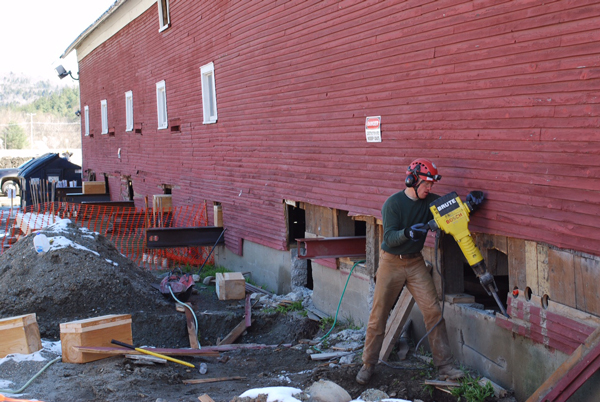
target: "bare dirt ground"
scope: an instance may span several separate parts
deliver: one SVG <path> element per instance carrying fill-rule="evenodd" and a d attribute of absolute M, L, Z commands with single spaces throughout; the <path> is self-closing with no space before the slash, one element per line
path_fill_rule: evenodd
<path fill-rule="evenodd" d="M 379 365 L 369 385 L 360 387 L 354 379 L 360 367 L 360 348 L 348 361 L 332 360 L 312 360 L 310 354 L 318 351 L 299 341 L 306 339 L 319 340 L 330 329 L 297 313 L 280 313 L 273 311 L 279 299 L 264 297 L 254 304 L 252 312 L 253 323 L 235 344 L 275 345 L 258 349 L 239 349 L 220 353 L 219 357 L 177 357 L 196 365 L 206 364 L 208 371 L 204 374 L 176 363 L 140 365 L 120 355 L 84 364 L 72 364 L 59 361 L 51 365 L 24 390 L 19 398 L 50 402 L 87 401 L 197 401 L 200 395 L 207 394 L 216 402 L 229 402 L 249 389 L 277 386 L 305 389 L 320 379 L 327 379 L 341 386 L 355 399 L 370 387 L 383 391 L 390 397 L 411 400 L 450 402 L 458 399 L 440 390 L 423 386 L 423 379 L 436 377 L 435 370 L 409 352 L 409 359 L 393 363 L 401 369 Z M 138 346 L 144 345 L 169 348 L 188 348 L 189 344 L 185 315 L 176 311 L 174 302 L 164 297 L 151 285 L 159 282 L 157 275 L 142 270 L 121 254 L 103 236 L 68 225 L 63 229 L 45 231 L 48 237 L 65 237 L 82 248 L 70 246 L 38 254 L 33 249 L 32 236 L 25 237 L 0 256 L 0 318 L 36 312 L 42 339 L 50 341 L 59 340 L 59 323 L 109 314 L 132 314 L 133 341 Z M 224 338 L 244 317 L 244 301 L 219 301 L 212 286 L 197 285 L 190 301 L 198 318 L 201 346 L 209 346 Z M 0 380 L 10 381 L 8 388 L 17 390 L 57 355 L 45 349 L 42 353 L 46 361 L 16 361 L 9 359 L 0 364 Z M 362 345 L 365 330 L 336 328 L 327 340 L 314 347 L 324 352 L 333 352 L 335 347 Z M 190 379 L 216 379 L 242 376 L 243 379 L 185 385 L 182 381 Z M 512 398 L 501 399 L 491 397 L 485 401 L 516 401 Z"/>

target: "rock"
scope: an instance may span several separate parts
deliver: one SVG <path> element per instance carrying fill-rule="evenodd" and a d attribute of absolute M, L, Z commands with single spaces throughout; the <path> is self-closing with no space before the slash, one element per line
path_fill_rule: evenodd
<path fill-rule="evenodd" d="M 320 380 L 314 383 L 307 389 L 304 391 L 310 396 L 308 402 L 350 402 L 352 399 L 348 392 L 338 385 L 328 380 Z"/>
<path fill-rule="evenodd" d="M 371 389 L 373 388 L 365 390 L 360 396 L 359 399 L 364 401 L 366 402 L 370 402 L 381 401 L 381 400 L 389 398 L 389 395 L 384 392 L 377 389 Z"/>
<path fill-rule="evenodd" d="M 351 354 L 341 357 L 339 363 L 342 364 L 350 364 L 352 363 L 355 356 L 355 354 Z"/>

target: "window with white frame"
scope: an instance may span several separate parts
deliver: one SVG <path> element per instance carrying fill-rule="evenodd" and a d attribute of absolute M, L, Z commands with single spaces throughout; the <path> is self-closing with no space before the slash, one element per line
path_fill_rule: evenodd
<path fill-rule="evenodd" d="M 170 24 L 169 7 L 169 1 L 167 0 L 157 0 L 159 16 L 159 21 L 160 27 L 159 32 L 168 28 Z"/>
<path fill-rule="evenodd" d="M 89 136 L 90 132 L 89 113 L 89 107 L 85 105 L 84 110 L 85 128 L 85 136 Z"/>
<path fill-rule="evenodd" d="M 168 127 L 167 112 L 167 104 L 166 93 L 165 80 L 156 83 L 157 105 L 158 129 L 165 129 Z"/>
<path fill-rule="evenodd" d="M 108 132 L 108 126 L 107 105 L 107 100 L 101 100 L 101 115 L 102 129 L 101 134 L 107 134 Z"/>
<path fill-rule="evenodd" d="M 208 124 L 217 123 L 217 112 L 216 95 L 214 71 L 214 63 L 212 62 L 201 67 L 201 81 L 202 91 L 203 113 L 203 123 Z"/>
<path fill-rule="evenodd" d="M 133 119 L 133 104 L 132 91 L 128 91 L 125 93 L 126 107 L 126 131 L 133 131 L 134 120 Z"/>

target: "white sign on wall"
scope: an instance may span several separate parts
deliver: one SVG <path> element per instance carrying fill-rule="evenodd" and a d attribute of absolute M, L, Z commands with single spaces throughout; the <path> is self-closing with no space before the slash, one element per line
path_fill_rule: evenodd
<path fill-rule="evenodd" d="M 365 129 L 367 142 L 381 142 L 381 128 L 380 130 L 381 122 L 381 116 L 375 116 L 373 117 L 366 117 Z"/>

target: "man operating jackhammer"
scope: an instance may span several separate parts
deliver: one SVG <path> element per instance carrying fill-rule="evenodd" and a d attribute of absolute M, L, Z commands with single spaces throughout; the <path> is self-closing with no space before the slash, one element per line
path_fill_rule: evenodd
<path fill-rule="evenodd" d="M 428 230 L 426 224 L 433 218 L 429 206 L 439 196 L 431 192 L 433 185 L 441 179 L 436 166 L 429 160 L 420 158 L 413 161 L 407 169 L 405 184 L 407 188 L 389 197 L 383 205 L 382 212 L 384 235 L 380 254 L 379 267 L 375 276 L 375 288 L 372 307 L 367 328 L 366 337 L 362 358 L 363 365 L 356 377 L 357 382 L 364 385 L 368 383 L 378 361 L 384 338 L 388 316 L 402 289 L 405 284 L 415 300 L 423 316 L 433 357 L 433 363 L 437 367 L 440 380 L 453 380 L 463 377 L 464 373 L 453 365 L 445 323 L 433 279 L 421 253 L 425 242 Z M 482 195 L 475 197 L 472 192 L 467 198 L 476 208 L 484 200 Z"/>

